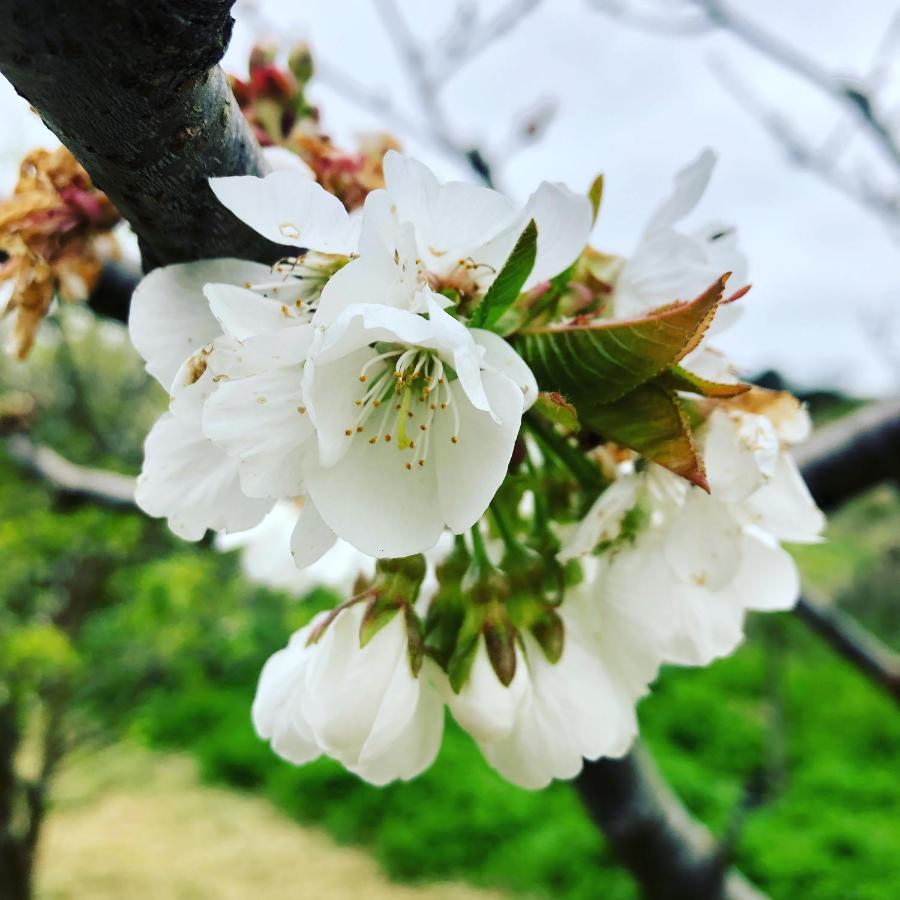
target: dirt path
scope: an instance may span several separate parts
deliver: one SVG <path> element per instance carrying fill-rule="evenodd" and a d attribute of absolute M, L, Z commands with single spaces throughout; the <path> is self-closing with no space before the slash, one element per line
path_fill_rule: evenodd
<path fill-rule="evenodd" d="M 258 798 L 198 784 L 193 762 L 183 756 L 158 756 L 130 747 L 117 747 L 74 760 L 61 776 L 40 852 L 38 900 L 252 900 L 462 900 L 500 900 L 500 895 L 451 884 L 416 888 L 391 884 L 365 851 L 338 846 L 323 832 L 295 824 Z"/>

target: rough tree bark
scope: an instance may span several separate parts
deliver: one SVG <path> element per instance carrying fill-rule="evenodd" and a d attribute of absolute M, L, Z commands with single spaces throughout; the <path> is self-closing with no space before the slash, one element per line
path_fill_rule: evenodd
<path fill-rule="evenodd" d="M 220 206 L 206 184 L 209 176 L 264 173 L 263 156 L 235 102 L 226 78 L 217 65 L 231 36 L 230 0 L 0 0 L 0 70 L 76 157 L 129 221 L 140 240 L 146 266 L 217 256 L 236 256 L 273 261 L 280 254 L 277 247 L 240 223 Z"/>

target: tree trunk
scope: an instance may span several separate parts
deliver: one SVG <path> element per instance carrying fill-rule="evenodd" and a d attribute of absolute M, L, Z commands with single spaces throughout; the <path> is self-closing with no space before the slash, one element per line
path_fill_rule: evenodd
<path fill-rule="evenodd" d="M 5 900 L 29 900 L 31 893 L 31 856 L 22 837 L 16 833 L 16 806 L 19 790 L 15 769 L 15 758 L 19 745 L 19 733 L 15 709 L 12 703 L 3 703 L 0 707 L 0 899 Z"/>

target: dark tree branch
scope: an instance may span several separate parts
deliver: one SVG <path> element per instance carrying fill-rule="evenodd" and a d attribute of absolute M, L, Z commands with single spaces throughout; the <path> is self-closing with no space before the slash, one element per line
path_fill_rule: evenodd
<path fill-rule="evenodd" d="M 141 273 L 137 266 L 118 261 L 108 262 L 104 265 L 100 278 L 88 299 L 88 305 L 95 314 L 112 319 L 127 323 L 131 296 L 141 277 Z"/>
<path fill-rule="evenodd" d="M 795 609 L 796 614 L 831 646 L 839 654 L 869 677 L 872 681 L 887 692 L 896 702 L 900 703 L 900 656 L 847 614 L 834 605 L 811 600 L 806 597 L 801 597 Z"/>
<path fill-rule="evenodd" d="M 206 181 L 211 176 L 264 173 L 263 156 L 233 98 L 226 77 L 217 65 L 232 34 L 231 0 L 146 0 L 137 4 L 120 0 L 96 0 L 90 3 L 61 3 L 56 0 L 0 0 L 0 70 L 90 173 L 96 185 L 106 192 L 139 236 L 146 266 L 222 255 L 273 261 L 281 252 L 220 207 Z"/>
<path fill-rule="evenodd" d="M 616 855 L 640 883 L 647 897 L 662 900 L 761 900 L 765 896 L 736 872 L 725 872 L 718 848 L 711 834 L 699 823 L 693 819 L 665 782 L 647 751 L 638 746 L 622 759 L 602 759 L 587 763 L 575 784 L 589 813 L 603 831 Z"/>
<path fill-rule="evenodd" d="M 831 509 L 884 481 L 900 481 L 900 397 L 869 405 L 816 431 L 808 442 L 796 450 L 796 459 L 811 492 L 819 506 L 826 510 Z"/>

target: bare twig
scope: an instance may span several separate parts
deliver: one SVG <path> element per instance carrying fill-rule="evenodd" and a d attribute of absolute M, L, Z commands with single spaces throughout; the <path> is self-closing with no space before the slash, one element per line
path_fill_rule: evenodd
<path fill-rule="evenodd" d="M 436 83 L 444 82 L 465 66 L 469 62 L 504 37 L 540 6 L 543 0 L 511 0 L 488 21 L 483 23 L 468 21 L 465 11 L 453 35 L 441 42 L 445 50 L 437 65 L 432 66 L 432 80 Z M 470 14 L 475 15 L 477 8 L 473 8 Z"/>
<path fill-rule="evenodd" d="M 878 109 L 876 100 L 862 82 L 834 73 L 783 39 L 776 33 L 765 29 L 741 14 L 725 0 L 691 0 L 715 25 L 727 31 L 758 52 L 804 80 L 810 85 L 829 96 L 857 120 L 896 168 L 900 171 L 900 144 Z"/>
<path fill-rule="evenodd" d="M 854 175 L 843 170 L 838 163 L 841 149 L 833 136 L 823 147 L 816 147 L 799 132 L 792 118 L 768 107 L 726 61 L 717 59 L 714 71 L 723 89 L 756 120 L 776 145 L 780 146 L 791 163 L 811 173 L 827 185 L 876 215 L 886 224 L 895 229 L 900 225 L 900 193 L 873 184 L 861 174 Z"/>
<path fill-rule="evenodd" d="M 22 434 L 16 434 L 7 439 L 6 448 L 9 454 L 14 460 L 46 481 L 61 493 L 77 496 L 106 505 L 118 507 L 134 507 L 135 478 L 117 473 L 78 465 L 64 458 L 51 448 L 33 443 L 28 437 Z"/>
<path fill-rule="evenodd" d="M 900 136 L 878 104 L 877 90 L 883 81 L 888 59 L 900 36 L 900 12 L 893 17 L 877 49 L 868 74 L 858 79 L 831 70 L 773 31 L 765 28 L 739 11 L 727 0 L 684 0 L 679 4 L 650 3 L 651 12 L 641 12 L 641 4 L 623 0 L 589 0 L 591 6 L 625 24 L 644 30 L 679 36 L 699 36 L 717 28 L 731 35 L 762 56 L 803 81 L 833 102 L 857 126 L 850 132 L 843 124 L 820 146 L 804 137 L 795 124 L 795 117 L 778 113 L 759 100 L 730 67 L 717 61 L 713 69 L 728 92 L 752 114 L 793 164 L 808 171 L 888 224 L 895 232 L 900 224 L 900 189 L 877 184 L 864 172 L 852 173 L 842 170 L 838 160 L 854 134 L 863 135 L 890 166 L 896 175 L 900 175 Z"/>
<path fill-rule="evenodd" d="M 374 0 L 376 8 L 383 21 L 385 29 L 405 69 L 411 85 L 417 96 L 420 111 L 428 123 L 431 139 L 445 152 L 467 164 L 486 185 L 493 186 L 494 180 L 491 167 L 482 151 L 467 147 L 456 140 L 440 105 L 439 86 L 430 73 L 424 52 L 393 0 Z"/>
<path fill-rule="evenodd" d="M 795 610 L 798 616 L 818 634 L 840 655 L 870 678 L 876 684 L 887 692 L 896 702 L 900 703 L 900 656 L 848 615 L 832 604 L 827 604 L 801 597 Z"/>
<path fill-rule="evenodd" d="M 709 33 L 714 27 L 707 16 L 701 11 L 692 9 L 692 4 L 686 3 L 678 5 L 673 8 L 672 4 L 650 3 L 643 4 L 648 9 L 638 8 L 641 4 L 636 4 L 630 0 L 588 0 L 589 4 L 596 10 L 630 26 L 646 31 L 667 35 L 680 36 L 699 36 Z"/>

